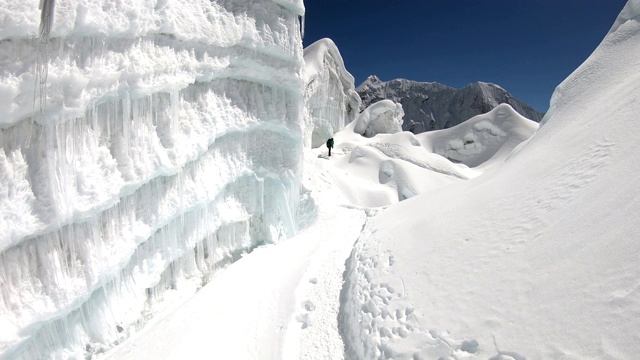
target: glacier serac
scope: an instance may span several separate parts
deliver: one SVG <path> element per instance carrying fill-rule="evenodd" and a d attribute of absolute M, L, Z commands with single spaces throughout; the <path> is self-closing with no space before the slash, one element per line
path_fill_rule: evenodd
<path fill-rule="evenodd" d="M 382 100 L 367 107 L 355 120 L 354 131 L 366 137 L 372 137 L 378 134 L 391 134 L 396 133 L 402 130 L 401 126 L 403 121 L 404 112 L 401 104 L 388 100 Z"/>
<path fill-rule="evenodd" d="M 396 80 L 384 83 L 373 77 L 362 108 L 377 99 L 362 118 L 355 118 L 361 101 L 334 43 L 326 38 L 303 50 L 304 6 L 302 0 L 66 0 L 0 0 L 0 359 L 89 358 L 107 356 L 114 359 L 164 358 L 351 359 L 535 359 L 636 358 L 640 350 L 640 311 L 637 228 L 639 205 L 637 181 L 640 86 L 640 0 L 630 0 L 594 54 L 555 90 L 548 114 L 538 127 L 539 113 L 520 115 L 525 107 L 509 101 L 497 85 L 476 82 L 455 95 L 447 85 Z M 335 154 L 329 158 L 320 146 L 328 136 L 336 136 Z M 311 232 L 277 245 L 257 247 L 289 237 L 309 223 Z M 241 261 L 214 275 L 216 270 L 242 257 Z M 407 131 L 397 133 L 403 113 Z"/>
<path fill-rule="evenodd" d="M 360 85 L 356 89 L 362 100 L 361 110 L 381 100 L 386 99 L 402 104 L 405 115 L 402 129 L 416 133 L 448 128 L 459 124 L 477 115 L 486 113 L 501 103 L 508 104 L 524 117 L 537 122 L 541 120 L 543 115 L 521 101 L 515 98 L 498 85 L 482 82 L 472 83 L 461 89 L 457 89 L 435 82 L 420 82 L 404 79 L 396 79 L 388 81 L 381 81 L 376 75 L 371 75 Z"/>
<path fill-rule="evenodd" d="M 361 99 L 355 90 L 354 77 L 346 70 L 343 60 L 337 47 L 331 39 L 325 38 L 315 42 L 304 49 L 304 56 L 305 64 L 303 74 L 305 82 L 305 104 L 309 123 L 306 125 L 305 139 L 310 139 L 311 143 L 306 145 L 314 148 L 324 144 L 326 140 L 353 120 L 358 115 Z"/>
<path fill-rule="evenodd" d="M 262 243 L 278 241 L 295 233 L 299 208 L 304 122 L 301 31 L 300 19 L 305 10 L 301 0 L 254 1 L 242 0 L 170 0 L 123 2 L 79 0 L 56 2 L 54 13 L 46 13 L 55 2 L 45 0 L 42 13 L 37 0 L 0 0 L 0 105 L 0 357 L 14 359 L 69 358 L 99 353 L 122 341 L 131 331 L 139 328 L 170 299 L 189 295 L 204 284 L 215 269 Z M 54 22 L 50 32 L 40 32 L 40 17 Z"/>

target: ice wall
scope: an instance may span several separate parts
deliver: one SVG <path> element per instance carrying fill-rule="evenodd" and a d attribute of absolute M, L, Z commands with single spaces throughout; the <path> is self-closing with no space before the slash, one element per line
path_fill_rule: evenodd
<path fill-rule="evenodd" d="M 331 39 L 326 38 L 317 41 L 304 49 L 304 57 L 305 63 L 303 75 L 305 82 L 305 102 L 308 119 L 305 134 L 305 145 L 313 147 L 322 146 L 333 134 L 341 129 L 358 115 L 360 104 L 360 98 L 355 89 L 353 76 L 347 71 L 337 47 Z"/>
<path fill-rule="evenodd" d="M 0 359 L 81 358 L 110 348 L 144 325 L 148 318 L 176 297 L 188 296 L 202 286 L 215 269 L 261 243 L 277 241 L 295 232 L 300 185 L 303 120 L 302 51 L 299 18 L 305 11 L 301 0 L 254 1 L 250 0 L 161 0 L 128 2 L 68 0 L 55 3 L 51 0 L 0 1 L 0 111 Z M 49 31 L 41 31 L 41 22 L 53 20 Z"/>

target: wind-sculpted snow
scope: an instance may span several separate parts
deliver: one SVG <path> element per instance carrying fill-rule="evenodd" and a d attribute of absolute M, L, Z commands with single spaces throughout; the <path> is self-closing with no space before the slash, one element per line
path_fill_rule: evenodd
<path fill-rule="evenodd" d="M 305 82 L 305 102 L 307 113 L 310 118 L 305 133 L 307 146 L 316 147 L 324 144 L 326 140 L 353 120 L 358 114 L 361 99 L 355 90 L 353 77 L 346 69 L 342 58 L 336 46 L 331 39 L 326 38 L 317 41 L 304 49 L 304 55 L 305 65 L 303 75 Z"/>
<path fill-rule="evenodd" d="M 538 124 L 519 115 L 508 105 L 502 104 L 486 114 L 479 115 L 453 128 L 414 135 L 410 132 L 398 132 L 401 106 L 386 99 L 373 105 L 355 120 L 335 135 L 335 157 L 340 167 L 351 175 L 352 186 L 368 189 L 368 193 L 351 197 L 353 203 L 363 206 L 382 206 L 392 204 L 412 197 L 416 195 L 429 192 L 451 183 L 476 177 L 507 159 L 512 150 L 525 141 L 537 130 Z M 393 134 L 386 134 L 382 129 L 395 127 Z M 362 136 L 368 132 L 370 137 Z"/>
<path fill-rule="evenodd" d="M 637 228 L 640 205 L 637 182 L 640 154 L 636 151 L 640 129 L 640 23 L 637 19 L 640 0 L 630 0 L 608 35 L 588 59 L 557 87 L 542 125 L 530 139 L 514 148 L 508 142 L 503 145 L 514 149 L 497 164 L 493 158 L 485 161 L 493 164 L 492 170 L 467 181 L 456 181 L 436 191 L 421 194 L 395 205 L 368 221 L 347 264 L 340 319 L 349 359 L 624 359 L 637 358 L 640 348 L 636 329 L 640 328 L 640 308 Z M 487 124 L 481 118 L 456 131 L 462 138 L 459 143 L 441 142 L 436 148 L 450 147 L 444 155 L 473 165 L 475 144 L 515 132 Z M 499 107 L 493 111 L 502 111 L 517 124 L 522 122 Z"/>
<path fill-rule="evenodd" d="M 463 123 L 451 128 L 433 132 L 424 133 L 417 136 L 423 144 L 428 145 L 432 151 L 456 163 L 462 163 L 472 168 L 476 168 L 480 166 L 488 166 L 504 160 L 515 147 L 532 136 L 538 128 L 538 124 L 521 116 L 507 104 L 500 104 L 488 113 L 476 116 Z"/>
<path fill-rule="evenodd" d="M 262 243 L 272 242 L 295 234 L 299 201 L 303 134 L 302 57 L 299 18 L 304 9 L 301 1 L 148 1 L 115 3 L 110 1 L 56 1 L 51 32 L 45 37 L 37 37 L 40 17 L 37 0 L 21 2 L 0 1 L 0 55 L 0 89 L 0 315 L 0 358 L 25 359 L 84 357 L 116 345 L 141 326 L 162 307 L 201 288 L 213 271 Z"/>
<path fill-rule="evenodd" d="M 524 117 L 536 121 L 540 121 L 543 114 L 539 113 L 523 102 L 515 98 L 498 85 L 481 82 L 472 83 L 462 89 L 457 89 L 435 82 L 419 82 L 403 79 L 397 79 L 385 82 L 372 75 L 365 82 L 358 86 L 356 90 L 362 99 L 362 110 L 380 100 L 387 99 L 401 104 L 405 114 L 402 128 L 416 133 L 453 127 L 477 115 L 486 113 L 502 103 L 508 104 Z"/>
<path fill-rule="evenodd" d="M 640 16 L 640 2 L 632 0 L 627 2 L 627 3 L 618 16 L 612 27 L 609 32 L 609 34 L 616 32 L 620 26 L 624 24 L 630 20 L 637 20 Z"/>

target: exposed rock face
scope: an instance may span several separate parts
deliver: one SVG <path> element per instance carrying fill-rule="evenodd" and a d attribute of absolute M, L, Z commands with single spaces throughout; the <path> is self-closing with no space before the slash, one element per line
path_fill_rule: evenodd
<path fill-rule="evenodd" d="M 525 103 L 515 98 L 498 85 L 481 82 L 477 82 L 460 89 L 456 89 L 436 82 L 419 82 L 403 79 L 397 79 L 386 82 L 382 81 L 373 74 L 356 89 L 362 100 L 361 110 L 380 100 L 387 99 L 401 104 L 405 114 L 402 128 L 416 133 L 427 131 L 452 127 L 465 121 L 474 116 L 488 112 L 501 103 L 507 103 L 524 117 L 539 122 L 544 114 L 538 112 Z"/>

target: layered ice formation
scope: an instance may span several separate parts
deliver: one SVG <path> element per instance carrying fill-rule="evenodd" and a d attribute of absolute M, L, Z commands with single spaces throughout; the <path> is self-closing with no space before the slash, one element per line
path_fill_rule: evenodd
<path fill-rule="evenodd" d="M 305 11 L 301 0 L 246 1 L 170 0 L 122 2 L 106 1 L 0 0 L 0 77 L 0 359 L 82 358 L 114 346 L 143 325 L 155 312 L 175 297 L 187 296 L 200 288 L 215 269 L 262 243 L 273 242 L 295 233 L 300 192 L 304 116 L 300 17 Z"/>
<path fill-rule="evenodd" d="M 359 114 L 360 98 L 355 90 L 353 77 L 346 69 L 342 58 L 335 44 L 331 39 L 326 38 L 317 41 L 304 49 L 304 55 L 305 65 L 303 75 L 305 82 L 305 102 L 307 114 L 310 118 L 307 126 L 306 137 L 310 139 L 310 147 L 316 147 L 323 145 L 328 138 L 352 121 Z"/>

